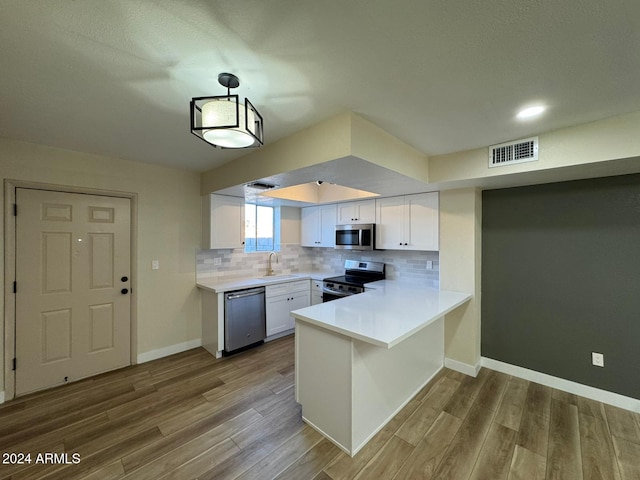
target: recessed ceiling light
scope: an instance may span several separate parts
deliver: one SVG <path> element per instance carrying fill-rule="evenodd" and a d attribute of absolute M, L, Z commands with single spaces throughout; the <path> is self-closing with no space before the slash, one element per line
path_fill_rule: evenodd
<path fill-rule="evenodd" d="M 526 108 L 518 112 L 517 118 L 522 119 L 526 119 L 534 117 L 539 115 L 543 113 L 546 108 L 547 107 L 541 105 L 535 106 Z"/>

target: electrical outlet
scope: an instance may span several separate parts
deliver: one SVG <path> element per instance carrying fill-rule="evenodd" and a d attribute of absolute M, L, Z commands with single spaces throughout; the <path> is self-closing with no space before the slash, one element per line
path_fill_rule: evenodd
<path fill-rule="evenodd" d="M 151 266 L 152 270 L 158 270 L 159 268 L 159 260 L 152 260 L 152 264 Z"/>
<path fill-rule="evenodd" d="M 215 265 L 221 265 L 222 261 L 221 257 L 215 257 L 213 263 Z"/>
<path fill-rule="evenodd" d="M 428 260 L 426 263 L 426 268 L 430 270 L 433 269 L 433 261 Z"/>
<path fill-rule="evenodd" d="M 601 353 L 592 352 L 592 364 L 595 366 L 604 367 L 604 355 Z"/>

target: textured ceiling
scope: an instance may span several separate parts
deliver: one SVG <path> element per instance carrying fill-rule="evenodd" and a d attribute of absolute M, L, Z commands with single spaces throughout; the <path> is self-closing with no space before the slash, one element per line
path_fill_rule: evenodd
<path fill-rule="evenodd" d="M 395 0 L 256 0 L 214 1 L 0 0 L 0 136 L 138 161 L 205 171 L 248 152 L 214 149 L 189 133 L 188 103 L 191 97 L 225 93 L 216 80 L 218 72 L 229 71 L 239 76 L 242 84 L 235 92 L 248 97 L 264 116 L 266 144 L 349 109 L 429 155 L 485 146 L 640 109 L 640 3 L 636 0 L 566 0 L 562 2 L 502 0 Z M 513 118 L 520 107 L 541 102 L 549 107 L 543 118 L 522 122 Z"/>

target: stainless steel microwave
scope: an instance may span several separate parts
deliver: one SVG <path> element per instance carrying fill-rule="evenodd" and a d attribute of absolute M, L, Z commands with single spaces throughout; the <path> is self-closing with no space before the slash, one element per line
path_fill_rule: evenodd
<path fill-rule="evenodd" d="M 337 225 L 335 232 L 335 249 L 356 250 L 375 250 L 375 224 L 353 224 L 351 225 Z"/>

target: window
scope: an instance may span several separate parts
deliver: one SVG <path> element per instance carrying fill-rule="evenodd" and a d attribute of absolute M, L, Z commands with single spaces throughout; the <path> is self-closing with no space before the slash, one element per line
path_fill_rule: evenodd
<path fill-rule="evenodd" d="M 245 206 L 245 252 L 270 251 L 280 251 L 279 238 L 279 226 L 280 222 L 279 208 L 268 206 L 252 204 L 247 203 Z"/>

